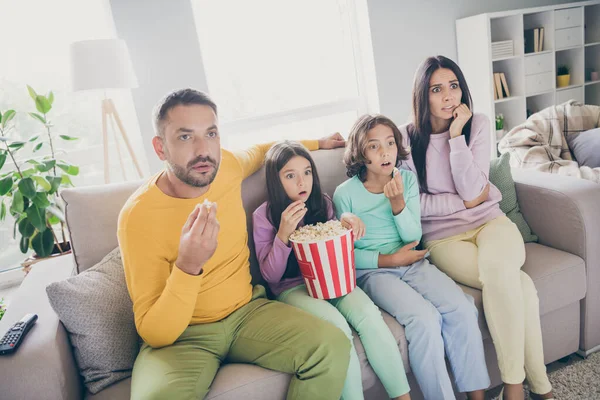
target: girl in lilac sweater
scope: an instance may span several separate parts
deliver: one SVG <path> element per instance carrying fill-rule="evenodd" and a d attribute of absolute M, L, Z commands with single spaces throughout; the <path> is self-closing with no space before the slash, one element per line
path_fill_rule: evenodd
<path fill-rule="evenodd" d="M 523 399 L 522 383 L 527 375 L 535 399 L 551 399 L 552 394 L 544 363 L 539 313 L 539 301 L 531 278 L 521 270 L 525 257 L 524 242 L 518 229 L 500 209 L 501 192 L 488 180 L 491 152 L 489 122 L 485 115 L 471 114 L 471 96 L 465 79 L 459 67 L 452 60 L 440 56 L 428 58 L 419 68 L 415 76 L 413 95 L 413 122 L 400 128 L 406 145 L 411 147 L 411 155 L 402 165 L 416 174 L 419 182 L 424 245 L 431 253 L 432 262 L 456 281 L 471 287 L 482 289 L 485 315 L 496 350 L 504 388 L 504 399 Z"/>
<path fill-rule="evenodd" d="M 279 301 L 295 306 L 332 323 L 342 330 L 353 344 L 350 325 L 358 332 L 369 362 L 392 399 L 410 400 L 409 387 L 400 353 L 396 341 L 383 319 L 379 310 L 364 292 L 358 287 L 343 297 L 327 300 L 316 299 L 309 296 L 289 241 L 290 236 L 299 226 L 335 219 L 335 212 L 331 199 L 322 193 L 315 165 L 307 149 L 299 143 L 287 141 L 276 144 L 270 149 L 265 160 L 266 178 L 269 200 L 261 205 L 253 214 L 253 233 L 257 257 L 262 275 Z M 342 399 L 363 399 L 363 393 L 360 363 L 355 349 L 352 344 L 349 368 L 342 395 Z M 347 213 L 340 218 L 343 225 L 353 230 L 356 238 L 364 236 L 364 224 L 354 215 Z"/>

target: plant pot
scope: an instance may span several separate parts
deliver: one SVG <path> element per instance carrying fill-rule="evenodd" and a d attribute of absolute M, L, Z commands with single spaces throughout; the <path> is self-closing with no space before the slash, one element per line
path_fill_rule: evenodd
<path fill-rule="evenodd" d="M 47 257 L 39 257 L 36 253 L 22 262 L 21 265 L 26 276 L 28 274 L 34 264 L 38 263 L 38 262 L 50 259 L 71 253 L 71 247 L 70 242 L 62 242 L 60 244 L 63 252 L 61 253 L 57 245 L 55 244 L 51 255 Z"/>
<path fill-rule="evenodd" d="M 569 86 L 570 82 L 570 74 L 568 75 L 558 75 L 557 78 L 557 86 L 558 88 L 565 87 Z"/>
<path fill-rule="evenodd" d="M 499 141 L 503 137 L 506 132 L 505 129 L 497 129 L 496 132 L 496 140 Z"/>

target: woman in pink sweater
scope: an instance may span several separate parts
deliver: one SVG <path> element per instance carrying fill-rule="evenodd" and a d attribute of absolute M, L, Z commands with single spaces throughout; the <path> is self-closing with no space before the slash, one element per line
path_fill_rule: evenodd
<path fill-rule="evenodd" d="M 447 57 L 429 57 L 419 68 L 415 76 L 413 91 L 413 121 L 401 128 L 405 144 L 411 147 L 411 156 L 402 163 L 404 167 L 416 173 L 419 181 L 424 246 L 431 251 L 432 262 L 456 281 L 474 288 L 482 289 L 486 320 L 497 352 L 499 366 L 504 384 L 503 399 L 523 399 L 522 381 L 527 377 L 534 399 L 552 399 L 551 385 L 547 377 L 544 361 L 537 292 L 530 277 L 520 270 L 526 258 L 523 239 L 518 229 L 499 208 L 502 193 L 488 180 L 491 152 L 489 122 L 485 115 L 471 113 L 471 96 L 463 74 L 458 66 Z"/>

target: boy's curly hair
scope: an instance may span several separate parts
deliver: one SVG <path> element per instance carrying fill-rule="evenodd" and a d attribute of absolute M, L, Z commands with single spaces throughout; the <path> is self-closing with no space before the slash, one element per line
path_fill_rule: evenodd
<path fill-rule="evenodd" d="M 402 136 L 399 129 L 393 121 L 387 117 L 379 114 L 365 114 L 358 119 L 352 128 L 348 140 L 344 155 L 344 162 L 346 166 L 346 175 L 351 178 L 357 175 L 363 183 L 366 178 L 366 165 L 370 162 L 365 158 L 365 153 L 367 145 L 367 135 L 369 131 L 378 125 L 384 125 L 390 128 L 393 132 L 398 149 L 396 163 L 396 167 L 400 161 L 406 159 L 410 153 L 410 149 L 403 147 L 402 142 Z"/>

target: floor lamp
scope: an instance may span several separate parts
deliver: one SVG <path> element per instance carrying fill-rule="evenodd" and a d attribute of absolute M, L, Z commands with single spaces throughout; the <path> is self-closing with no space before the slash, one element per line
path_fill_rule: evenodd
<path fill-rule="evenodd" d="M 104 176 L 106 184 L 110 182 L 109 154 L 108 141 L 108 124 L 110 124 L 115 138 L 116 149 L 124 179 L 126 180 L 126 173 L 117 135 L 117 128 L 129 153 L 140 178 L 144 177 L 138 161 L 134 152 L 121 119 L 113 101 L 106 96 L 106 90 L 113 89 L 129 89 L 136 88 L 138 84 L 126 43 L 119 39 L 104 39 L 100 40 L 88 40 L 71 43 L 72 90 L 76 91 L 85 90 L 104 90 L 104 98 L 102 102 L 102 126 L 104 157 Z"/>

